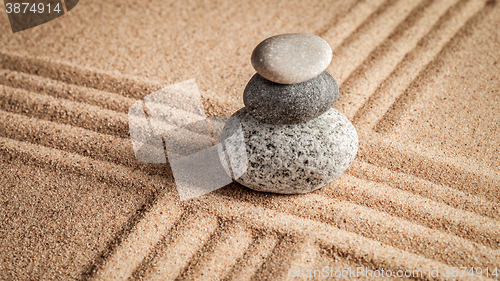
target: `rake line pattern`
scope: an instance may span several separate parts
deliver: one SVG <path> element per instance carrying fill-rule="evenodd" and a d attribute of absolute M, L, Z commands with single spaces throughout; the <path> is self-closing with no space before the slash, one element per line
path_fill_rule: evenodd
<path fill-rule="evenodd" d="M 171 175 L 162 167 L 136 162 L 128 133 L 127 110 L 135 100 L 161 87 L 161 83 L 126 77 L 118 77 L 95 70 L 0 53 L 0 156 L 34 166 L 48 165 L 59 171 L 82 174 L 110 184 L 118 183 L 148 193 L 147 200 L 103 251 L 88 264 L 78 278 L 103 280 L 118 279 L 175 280 L 205 278 L 213 280 L 288 279 L 290 268 L 320 268 L 327 266 L 336 269 L 363 266 L 371 269 L 422 270 L 424 279 L 432 279 L 427 272 L 429 267 L 461 266 L 491 268 L 500 266 L 500 212 L 497 187 L 500 181 L 493 171 L 484 170 L 471 172 L 471 168 L 457 168 L 451 164 L 455 159 L 439 161 L 397 142 L 371 131 L 378 122 L 386 122 L 392 104 L 405 97 L 408 88 L 446 47 L 455 34 L 476 15 L 491 8 L 485 1 L 358 1 L 343 18 L 358 20 L 346 27 L 339 22 L 321 34 L 334 46 L 334 64 L 342 66 L 337 74 L 341 89 L 340 108 L 360 130 L 375 136 L 360 145 L 359 157 L 345 175 L 332 184 L 313 194 L 285 198 L 252 192 L 233 184 L 229 187 L 187 202 L 179 203 Z M 399 170 L 387 170 L 384 162 L 394 154 L 421 158 L 420 171 L 402 164 Z M 455 177 L 442 182 L 429 171 L 453 169 Z M 477 183 L 483 195 L 455 182 Z M 374 155 L 375 147 L 383 147 L 382 155 Z M 364 17 L 353 17 L 356 12 Z"/>

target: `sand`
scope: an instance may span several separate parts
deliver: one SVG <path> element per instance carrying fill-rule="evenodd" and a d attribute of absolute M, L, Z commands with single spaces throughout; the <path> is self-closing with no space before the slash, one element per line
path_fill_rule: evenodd
<path fill-rule="evenodd" d="M 482 267 L 482 275 L 473 277 L 459 269 L 460 279 L 500 279 L 490 273 L 500 266 L 500 20 L 500 5 L 494 1 L 477 0 L 409 1 L 279 1 L 88 1 L 81 1 L 69 14 L 38 27 L 12 35 L 6 14 L 0 13 L 0 190 L 0 280 L 251 280 L 298 280 L 298 270 L 321 270 L 326 267 L 332 273 L 360 269 L 378 272 L 422 271 L 418 279 L 446 280 L 446 267 Z M 129 134 L 127 111 L 135 101 L 164 86 L 195 77 L 208 116 L 231 114 L 243 106 L 243 88 L 254 73 L 250 63 L 251 50 L 262 40 L 272 35 L 290 32 L 312 33 L 324 38 L 333 48 L 333 61 L 327 69 L 339 82 L 340 96 L 334 107 L 352 120 L 361 142 L 357 158 L 341 177 L 316 192 L 304 195 L 280 195 L 255 192 L 235 183 L 201 197 L 180 202 L 169 164 L 147 164 L 136 161 Z M 360 272 L 360 279 L 375 279 Z M 440 270 L 438 278 L 428 268 Z"/>

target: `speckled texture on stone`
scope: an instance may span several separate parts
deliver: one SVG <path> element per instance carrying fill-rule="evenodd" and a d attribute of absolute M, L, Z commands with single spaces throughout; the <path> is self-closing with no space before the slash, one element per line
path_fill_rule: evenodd
<path fill-rule="evenodd" d="M 282 34 L 268 38 L 263 41 L 253 50 L 251 58 L 252 65 L 259 74 L 265 78 L 274 82 L 284 84 L 289 84 L 300 83 L 311 79 L 315 77 L 325 70 L 332 60 L 332 50 L 329 44 L 322 38 L 312 34 L 302 34 L 297 33 L 293 34 Z"/>
<path fill-rule="evenodd" d="M 231 162 L 232 169 L 240 169 L 233 166 L 248 166 L 246 170 L 236 181 L 249 188 L 260 191 L 289 194 L 307 193 L 318 189 L 336 178 L 345 171 L 356 155 L 358 147 L 358 138 L 356 130 L 346 117 L 336 110 L 331 109 L 319 117 L 304 123 L 289 125 L 275 125 L 263 123 L 252 117 L 245 107 L 231 116 L 222 132 L 221 139 L 226 141 L 223 146 L 234 146 L 228 138 L 241 128 L 244 135 L 247 154 L 239 163 Z M 221 162 L 225 162 L 228 157 L 220 153 Z M 227 154 L 229 150 L 225 150 Z"/>
<path fill-rule="evenodd" d="M 337 99 L 339 94 L 339 88 L 334 78 L 328 72 L 324 71 L 314 78 L 304 82 L 295 84 L 280 84 L 267 80 L 257 73 L 250 80 L 245 89 L 243 97 L 244 103 L 248 111 L 255 118 L 265 123 L 276 124 L 295 124 L 308 121 L 319 116 L 331 108 Z"/>

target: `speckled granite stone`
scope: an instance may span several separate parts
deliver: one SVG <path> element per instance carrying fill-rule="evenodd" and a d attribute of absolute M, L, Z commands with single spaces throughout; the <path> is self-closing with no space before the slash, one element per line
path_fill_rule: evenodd
<path fill-rule="evenodd" d="M 293 34 L 283 34 L 271 37 L 266 39 L 256 46 L 251 57 L 251 62 L 256 71 L 265 78 L 276 83 L 289 84 L 300 83 L 314 78 L 326 69 L 332 59 L 332 50 L 328 43 L 322 38 L 312 34 L 304 34 L 297 33 Z"/>
<path fill-rule="evenodd" d="M 332 108 L 322 115 L 305 123 L 290 125 L 275 125 L 263 123 L 256 119 L 244 108 L 232 115 L 226 124 L 221 135 L 224 153 L 219 149 L 219 156 L 228 174 L 234 174 L 232 170 L 239 171 L 240 176 L 236 178 L 232 176 L 234 180 L 247 187 L 259 191 L 289 194 L 306 193 L 320 188 L 337 177 L 345 171 L 356 155 L 358 147 L 358 137 L 355 129 L 346 117 L 336 110 Z M 242 158 L 240 153 L 231 153 L 237 150 L 229 137 L 235 134 L 238 130 L 242 130 L 244 135 L 247 156 Z M 231 159 L 231 172 L 228 168 L 228 159 Z M 241 173 L 241 167 L 245 167 L 245 171 Z"/>
<path fill-rule="evenodd" d="M 265 123 L 276 124 L 295 124 L 308 121 L 322 114 L 332 107 L 339 95 L 339 88 L 334 78 L 328 72 L 324 71 L 314 78 L 301 83 L 293 84 L 280 84 L 267 80 L 257 73 L 250 80 L 245 89 L 243 97 L 244 103 L 249 113 L 255 118 Z"/>

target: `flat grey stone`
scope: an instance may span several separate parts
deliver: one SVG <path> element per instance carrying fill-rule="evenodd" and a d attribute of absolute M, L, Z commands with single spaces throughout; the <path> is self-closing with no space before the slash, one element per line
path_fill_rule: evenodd
<path fill-rule="evenodd" d="M 275 83 L 264 78 L 257 73 L 251 79 L 247 85 L 244 92 L 243 99 L 245 105 L 250 114 L 255 118 L 265 123 L 276 124 L 293 124 L 305 122 L 317 117 L 331 108 L 337 99 L 339 94 L 339 88 L 334 78 L 328 72 L 324 71 L 314 78 L 301 83 L 293 84 L 281 84 Z"/>
<path fill-rule="evenodd" d="M 303 82 L 311 79 L 315 77 L 325 70 L 331 61 L 332 57 L 332 50 L 328 43 L 322 38 L 312 34 L 305 34 L 296 33 L 292 34 L 284 34 L 271 37 L 266 39 L 256 46 L 251 57 L 251 62 L 256 71 L 262 76 L 267 79 L 274 82 L 284 84 L 291 84 Z"/>
<path fill-rule="evenodd" d="M 336 110 L 331 109 L 319 117 L 304 123 L 289 125 L 275 125 L 263 123 L 252 117 L 244 107 L 230 117 L 221 134 L 222 148 L 219 152 L 219 156 L 227 173 L 237 182 L 249 188 L 259 191 L 288 194 L 307 193 L 318 189 L 335 179 L 346 170 L 355 157 L 358 149 L 358 138 L 356 130 L 346 117 Z M 230 137 L 240 131 L 244 132 L 245 150 L 235 148 L 242 143 L 233 143 Z M 238 177 L 234 176 L 234 171 L 238 172 Z M 240 152 L 246 150 L 246 155 Z M 229 168 L 227 163 L 231 163 Z"/>

